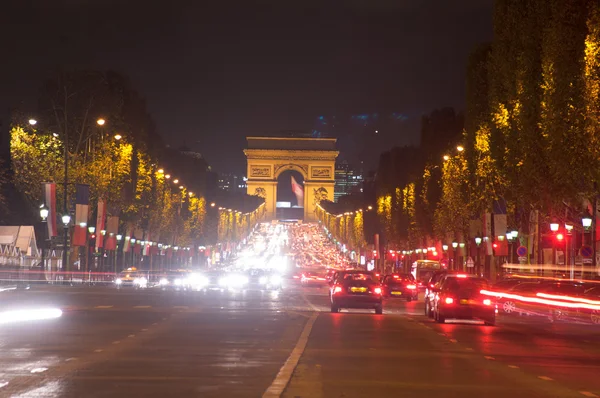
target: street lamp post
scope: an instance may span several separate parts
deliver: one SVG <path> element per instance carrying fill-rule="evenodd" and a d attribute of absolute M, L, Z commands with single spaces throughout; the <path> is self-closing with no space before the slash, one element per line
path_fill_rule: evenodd
<path fill-rule="evenodd" d="M 46 224 L 49 213 L 49 209 L 44 205 L 43 204 L 40 208 L 40 216 L 42 220 L 42 224 L 43 226 L 42 230 L 41 249 L 41 262 L 42 268 L 44 272 L 46 271 L 45 256 L 46 233 L 45 228 L 46 228 Z"/>
<path fill-rule="evenodd" d="M 453 257 L 454 257 L 453 261 L 453 265 L 452 269 L 456 270 L 457 254 L 458 242 L 454 241 L 452 242 L 453 252 Z"/>
<path fill-rule="evenodd" d="M 117 234 L 116 237 L 117 243 L 115 249 L 115 254 L 114 258 L 115 264 L 115 275 L 117 274 L 118 270 L 118 251 L 120 243 L 123 237 L 121 234 Z"/>
<path fill-rule="evenodd" d="M 71 219 L 71 216 L 67 213 L 66 213 L 62 216 L 62 220 L 64 228 L 63 254 L 62 267 L 63 275 L 64 277 L 64 272 L 68 271 L 66 266 L 68 261 L 68 230 Z"/>
<path fill-rule="evenodd" d="M 475 237 L 475 241 L 477 248 L 477 273 L 479 273 L 481 272 L 480 255 L 480 246 L 482 242 L 482 238 L 480 236 L 476 236 L 478 237 Z"/>

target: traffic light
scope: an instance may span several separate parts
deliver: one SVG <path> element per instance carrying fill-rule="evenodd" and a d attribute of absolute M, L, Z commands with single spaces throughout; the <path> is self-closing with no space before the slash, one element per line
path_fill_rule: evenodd
<path fill-rule="evenodd" d="M 565 236 L 561 233 L 558 233 L 556 236 L 557 241 L 561 242 L 562 240 L 563 242 L 564 237 Z"/>

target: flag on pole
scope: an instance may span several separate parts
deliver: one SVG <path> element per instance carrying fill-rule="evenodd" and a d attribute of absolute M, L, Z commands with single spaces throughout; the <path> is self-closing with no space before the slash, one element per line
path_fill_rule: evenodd
<path fill-rule="evenodd" d="M 146 235 L 146 240 L 143 249 L 143 255 L 146 256 L 150 255 L 150 245 L 151 243 L 150 238 L 150 234 L 149 231 Z"/>
<path fill-rule="evenodd" d="M 102 233 L 103 230 L 105 230 L 106 205 L 103 199 L 98 199 L 98 208 L 96 224 L 96 249 L 104 247 L 103 246 L 104 235 Z"/>
<path fill-rule="evenodd" d="M 54 237 L 58 235 L 57 228 L 56 205 L 56 183 L 43 183 L 43 187 L 44 197 L 45 204 L 49 211 L 47 220 L 48 230 L 48 238 Z"/>
<path fill-rule="evenodd" d="M 131 225 L 128 225 L 126 231 L 126 233 L 124 237 L 124 242 L 123 251 L 125 252 L 129 252 L 131 248 L 131 241 L 132 229 Z"/>
<path fill-rule="evenodd" d="M 107 229 L 106 227 L 107 235 L 105 245 L 105 250 L 116 250 L 117 241 L 116 236 L 118 232 L 119 217 L 115 216 L 108 216 L 107 219 Z"/>
<path fill-rule="evenodd" d="M 302 207 L 303 207 L 304 203 L 304 196 L 303 187 L 299 184 L 295 180 L 294 176 L 291 176 L 291 182 L 292 190 L 296 197 L 297 201 L 297 206 Z"/>
<path fill-rule="evenodd" d="M 85 246 L 87 237 L 87 226 L 89 214 L 89 185 L 77 184 L 76 189 L 75 216 L 75 224 L 72 244 L 75 246 Z"/>

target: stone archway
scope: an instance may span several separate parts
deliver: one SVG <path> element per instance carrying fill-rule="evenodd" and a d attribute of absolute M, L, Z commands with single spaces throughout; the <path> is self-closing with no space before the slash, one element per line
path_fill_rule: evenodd
<path fill-rule="evenodd" d="M 316 221 L 315 209 L 319 200 L 334 200 L 334 181 L 335 161 L 339 153 L 335 147 L 337 139 L 333 138 L 297 138 L 275 137 L 247 137 L 248 147 L 244 152 L 247 158 L 247 194 L 252 195 L 257 195 L 265 198 L 267 217 L 271 219 L 276 219 L 277 177 L 286 170 L 294 170 L 300 173 L 304 179 L 304 221 Z"/>

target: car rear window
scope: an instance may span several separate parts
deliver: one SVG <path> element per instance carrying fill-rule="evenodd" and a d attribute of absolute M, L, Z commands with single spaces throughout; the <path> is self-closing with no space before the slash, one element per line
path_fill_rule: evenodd
<path fill-rule="evenodd" d="M 344 281 L 361 281 L 376 282 L 377 280 L 376 276 L 372 274 L 368 273 L 349 273 L 341 276 L 340 280 L 341 279 Z"/>
<path fill-rule="evenodd" d="M 488 289 L 488 284 L 487 280 L 480 278 L 455 278 L 451 277 L 453 278 L 448 278 L 444 286 L 447 289 L 454 291 L 462 290 L 483 289 Z"/>

